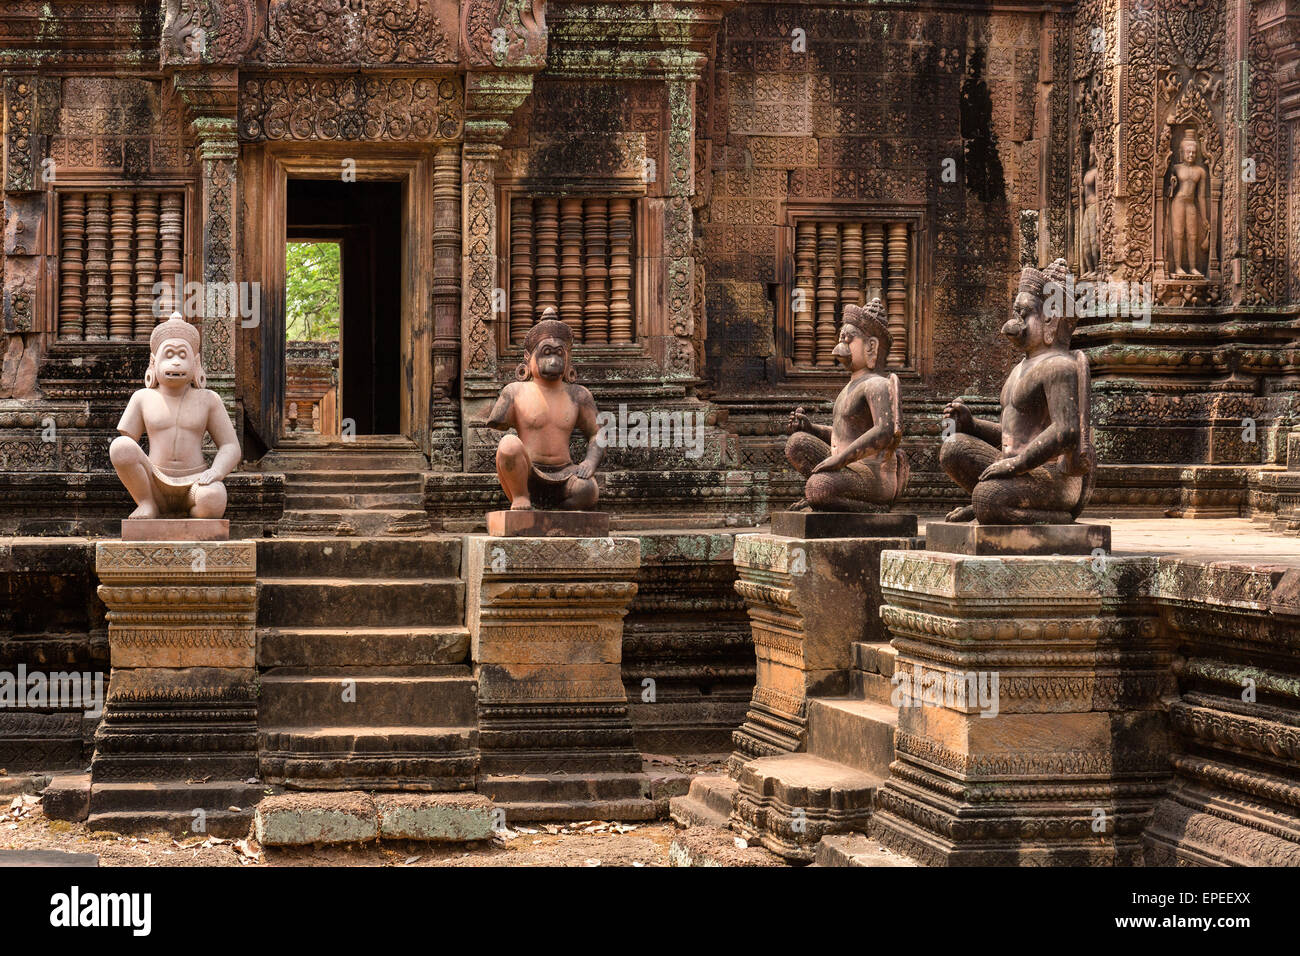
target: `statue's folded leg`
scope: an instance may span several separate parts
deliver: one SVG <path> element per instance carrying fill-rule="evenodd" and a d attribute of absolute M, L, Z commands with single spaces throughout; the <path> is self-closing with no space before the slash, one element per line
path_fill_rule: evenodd
<path fill-rule="evenodd" d="M 564 493 L 560 503 L 560 510 L 588 510 L 595 506 L 598 499 L 599 491 L 598 485 L 594 478 L 582 478 L 576 475 L 571 475 L 567 480 L 564 487 Z"/>
<path fill-rule="evenodd" d="M 972 435 L 959 433 L 941 441 L 939 462 L 946 474 L 955 482 L 968 492 L 973 492 L 983 471 L 1002 457 L 1000 449 Z"/>
<path fill-rule="evenodd" d="M 805 486 L 805 498 L 813 508 L 820 511 L 883 512 L 888 510 L 888 493 L 879 476 L 868 469 L 859 470 L 847 467 L 839 470 L 823 472 L 811 476 Z"/>
<path fill-rule="evenodd" d="M 1073 521 L 1072 510 L 1082 492 L 1082 478 L 1058 475 L 1043 466 L 1024 474 L 1006 478 L 998 478 L 978 483 L 972 495 L 972 503 L 977 521 L 982 524 L 1067 524 Z"/>
<path fill-rule="evenodd" d="M 814 468 L 829 456 L 831 452 L 830 445 L 808 432 L 796 432 L 788 438 L 785 449 L 787 460 L 805 478 L 811 476 Z"/>

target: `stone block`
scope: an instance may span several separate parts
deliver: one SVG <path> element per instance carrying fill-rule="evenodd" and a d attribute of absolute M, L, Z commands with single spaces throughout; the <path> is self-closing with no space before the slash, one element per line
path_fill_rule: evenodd
<path fill-rule="evenodd" d="M 674 822 L 683 827 L 709 826 L 727 830 L 738 790 L 738 783 L 728 775 L 721 774 L 697 775 L 692 778 L 687 794 L 670 800 L 669 815 Z"/>
<path fill-rule="evenodd" d="M 758 842 L 786 860 L 799 863 L 812 862 L 817 842 L 826 834 L 865 830 L 872 813 L 875 795 L 883 779 L 811 754 L 797 753 L 757 759 L 746 763 L 741 770 L 735 805 L 730 820 L 732 830 L 754 842 Z"/>
<path fill-rule="evenodd" d="M 374 796 L 380 838 L 405 839 L 440 842 L 466 842 L 490 839 L 498 811 L 487 797 L 473 793 L 381 793 Z"/>
<path fill-rule="evenodd" d="M 104 716 L 97 733 L 91 776 L 95 784 L 185 781 L 200 778 L 210 782 L 241 781 L 257 774 L 257 677 L 255 663 L 255 631 L 257 606 L 256 549 L 253 541 L 101 541 L 96 544 L 96 569 L 100 582 L 98 593 L 106 607 L 112 664 Z M 143 792 L 138 807 L 128 802 L 111 808 L 112 820 L 133 821 L 138 814 L 160 813 Z M 110 812 L 92 787 L 91 820 Z"/>
<path fill-rule="evenodd" d="M 211 541 L 224 541 L 229 539 L 229 521 L 225 519 L 169 518 L 148 519 L 139 518 L 126 518 L 121 523 L 121 540 L 135 542 L 145 541 L 168 542 Z"/>
<path fill-rule="evenodd" d="M 326 793 L 286 793 L 267 798 L 258 806 L 255 819 L 255 831 L 258 842 L 266 846 L 300 846 L 317 844 L 357 843 L 375 840 L 379 834 L 376 804 L 369 795 L 359 792 L 330 792 Z"/>
<path fill-rule="evenodd" d="M 781 536 L 808 539 L 851 537 L 882 537 L 891 538 L 916 536 L 918 525 L 917 516 L 913 514 L 885 513 L 795 511 L 791 512 L 773 512 L 771 519 L 771 534 Z"/>
<path fill-rule="evenodd" d="M 91 779 L 89 774 L 55 775 L 41 795 L 42 808 L 46 817 L 50 819 L 81 822 L 86 820 L 90 813 Z"/>
<path fill-rule="evenodd" d="M 870 867 L 917 867 L 916 861 L 892 852 L 872 839 L 857 833 L 825 835 L 816 846 L 813 866 L 823 867 L 865 868 Z"/>
<path fill-rule="evenodd" d="M 489 536 L 508 537 L 575 537 L 600 538 L 609 535 L 610 516 L 604 512 L 526 510 L 502 510 L 487 513 L 487 528 Z"/>
<path fill-rule="evenodd" d="M 1154 564 L 1148 557 L 1111 558 L 1099 569 L 1088 556 L 980 557 L 930 551 L 896 551 L 881 556 L 882 619 L 890 628 L 897 657 L 893 679 L 900 696 L 895 758 L 867 833 L 883 845 L 928 865 L 1132 865 L 1141 861 L 1141 832 L 1168 778 L 1169 738 L 1161 699 L 1170 691 L 1171 648 L 1155 624 L 1146 591 Z"/>
<path fill-rule="evenodd" d="M 925 548 L 932 551 L 973 555 L 1081 555 L 1100 550 L 1109 555 L 1111 542 L 1110 526 L 1085 523 L 1046 525 L 984 525 L 976 523 L 933 522 L 926 525 Z"/>
<path fill-rule="evenodd" d="M 587 772 L 641 772 L 641 756 L 634 748 L 626 694 L 621 675 L 622 622 L 637 588 L 635 577 L 640 564 L 640 542 L 634 538 L 468 536 L 466 540 L 467 618 L 478 689 L 478 711 L 483 773 L 536 774 Z"/>

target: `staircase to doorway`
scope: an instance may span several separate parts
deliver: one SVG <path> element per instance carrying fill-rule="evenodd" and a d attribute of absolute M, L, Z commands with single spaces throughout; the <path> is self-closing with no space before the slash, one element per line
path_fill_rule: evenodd
<path fill-rule="evenodd" d="M 374 537 L 362 538 L 285 537 L 259 540 L 258 664 L 262 675 L 259 714 L 260 772 L 265 782 L 306 790 L 472 790 L 477 766 L 476 686 L 471 673 L 459 537 L 417 538 Z"/>
<path fill-rule="evenodd" d="M 285 511 L 277 530 L 280 535 L 301 536 L 323 535 L 330 536 L 413 535 L 428 534 L 430 527 L 423 501 L 423 477 L 427 464 L 415 443 L 402 436 L 361 436 L 349 441 L 290 440 L 265 455 L 260 464 L 261 471 L 284 473 Z"/>

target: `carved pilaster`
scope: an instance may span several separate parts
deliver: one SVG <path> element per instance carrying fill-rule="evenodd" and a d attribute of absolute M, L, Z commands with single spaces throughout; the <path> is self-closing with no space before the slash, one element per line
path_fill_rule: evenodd
<path fill-rule="evenodd" d="M 235 282 L 236 243 L 232 214 L 236 207 L 237 155 L 236 121 L 229 116 L 197 117 L 192 123 L 202 168 L 202 271 L 204 290 L 204 306 L 202 355 L 209 386 L 220 394 L 229 406 L 234 400 L 236 325 L 240 297 Z"/>
<path fill-rule="evenodd" d="M 434 326 L 433 357 L 434 389 L 431 412 L 431 462 L 437 470 L 460 470 L 462 460 L 459 423 L 457 383 L 460 369 L 460 286 L 459 263 L 461 252 L 461 158 L 458 144 L 438 147 L 434 160 L 433 191 L 434 224 L 433 245 L 434 270 L 432 291 Z"/>

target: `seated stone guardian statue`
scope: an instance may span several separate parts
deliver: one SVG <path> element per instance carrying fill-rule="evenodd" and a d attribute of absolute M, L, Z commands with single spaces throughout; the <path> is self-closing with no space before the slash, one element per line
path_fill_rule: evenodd
<path fill-rule="evenodd" d="M 228 497 L 223 481 L 242 458 L 235 429 L 219 395 L 208 388 L 199 355 L 200 341 L 198 329 L 174 312 L 170 319 L 154 327 L 150 339 L 151 355 L 144 386 L 133 394 L 116 428 L 120 434 L 110 445 L 110 459 L 118 475 L 138 506 L 130 518 L 185 518 L 220 519 L 224 514 Z M 205 434 L 210 434 L 218 449 L 211 467 L 207 466 L 202 449 Z M 147 456 L 138 441 L 147 433 L 149 449 Z"/>
<path fill-rule="evenodd" d="M 880 298 L 874 298 L 865 307 L 845 306 L 838 342 L 831 354 L 850 372 L 850 379 L 835 400 L 831 427 L 812 423 L 802 406 L 791 413 L 789 425 L 792 433 L 786 444 L 786 459 L 806 479 L 804 499 L 794 505 L 793 510 L 856 512 L 885 512 L 904 492 L 910 473 L 907 457 L 899 446 L 902 438 L 898 376 L 880 374 L 875 370 L 889 353 L 891 337 L 883 318 L 884 310 Z"/>
<path fill-rule="evenodd" d="M 490 427 L 504 431 L 514 428 L 515 434 L 502 437 L 496 455 L 498 477 L 514 511 L 535 509 L 579 511 L 593 508 L 600 492 L 593 476 L 605 450 L 596 437 L 598 432 L 596 403 L 588 389 L 576 383 L 571 358 L 573 335 L 568 325 L 556 319 L 553 307 L 526 334 L 524 360 L 515 372 L 520 380 L 504 386 L 488 419 Z M 571 461 L 570 438 L 576 427 L 587 439 L 587 453 L 580 463 Z"/>
<path fill-rule="evenodd" d="M 1001 330 L 1025 356 L 1011 371 L 1001 391 L 1001 423 L 976 419 L 960 400 L 951 401 L 943 410 L 957 430 L 942 442 L 939 459 L 944 471 L 971 496 L 971 504 L 952 511 L 946 518 L 952 523 L 976 519 L 979 524 L 1070 524 L 1085 507 L 1095 478 L 1096 460 L 1090 429 L 1090 373 L 1087 355 L 1069 348 L 1076 315 L 1065 294 L 1068 267 L 1061 258 L 1044 269 L 1024 268 L 1010 318 Z"/>

